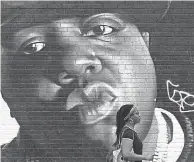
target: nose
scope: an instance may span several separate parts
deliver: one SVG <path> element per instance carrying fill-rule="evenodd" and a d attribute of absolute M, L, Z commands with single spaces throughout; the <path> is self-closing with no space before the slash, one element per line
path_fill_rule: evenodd
<path fill-rule="evenodd" d="M 58 56 L 56 61 L 60 62 L 60 63 L 57 75 L 60 83 L 63 84 L 67 82 L 67 78 L 78 78 L 83 78 L 91 76 L 98 73 L 102 70 L 102 64 L 100 59 L 99 58 L 100 56 L 98 51 L 100 51 L 94 46 L 92 46 L 88 39 L 79 36 L 78 27 L 76 27 L 76 23 L 62 23 L 65 29 L 66 26 L 68 30 L 71 29 L 70 31 L 66 32 L 59 32 L 63 34 L 61 35 L 57 35 L 57 41 L 61 42 L 60 43 L 60 46 L 63 48 L 61 54 Z M 79 21 L 75 19 L 75 22 Z M 59 25 L 59 30 L 60 28 L 60 22 Z"/>
<path fill-rule="evenodd" d="M 102 70 L 102 64 L 100 60 L 96 57 L 80 57 L 78 56 L 70 66 L 69 64 L 69 67 L 65 69 L 65 71 L 60 73 L 58 78 L 59 78 L 60 85 L 61 84 L 66 84 L 71 81 L 75 79 L 76 77 L 78 80 L 79 86 L 82 87 L 87 83 L 87 79 L 85 78 L 89 78 L 94 75 L 98 73 Z"/>
<path fill-rule="evenodd" d="M 97 58 L 89 59 L 83 58 L 85 59 L 77 59 L 75 65 L 76 63 L 76 65 L 78 69 L 78 73 L 82 75 L 83 74 L 89 74 L 98 73 L 102 70 L 102 66 L 101 61 Z"/>

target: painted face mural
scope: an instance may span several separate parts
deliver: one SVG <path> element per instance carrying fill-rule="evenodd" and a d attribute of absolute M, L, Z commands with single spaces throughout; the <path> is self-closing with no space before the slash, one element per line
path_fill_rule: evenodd
<path fill-rule="evenodd" d="M 140 19 L 147 19 L 141 16 L 139 18 L 132 14 L 137 6 L 142 6 L 137 3 L 105 2 L 54 2 L 22 2 L 10 5 L 7 10 L 12 9 L 10 16 L 2 25 L 2 93 L 11 110 L 11 115 L 15 117 L 20 126 L 20 138 L 24 140 L 23 150 L 27 146 L 33 143 L 37 151 L 31 151 L 30 155 L 25 156 L 42 156 L 47 157 L 52 154 L 56 157 L 62 157 L 71 161 L 105 161 L 106 154 L 109 149 L 115 140 L 116 118 L 116 113 L 121 106 L 125 104 L 132 104 L 136 106 L 141 116 L 141 123 L 135 128 L 144 144 L 144 148 L 143 152 L 155 152 L 157 155 L 154 160 L 157 161 L 163 161 L 176 162 L 184 149 L 185 138 L 183 130 L 179 122 L 172 113 L 161 108 L 156 108 L 156 99 L 157 91 L 155 66 L 149 50 L 149 35 L 145 27 L 142 30 L 142 24 L 152 23 L 147 20 L 141 23 Z M 162 11 L 158 14 L 157 19 L 162 18 L 170 3 L 166 2 Z M 168 152 L 176 152 L 173 156 Z M 152 5 L 148 3 L 147 7 L 153 7 Z M 20 10 L 16 9 L 20 5 Z M 177 147 L 177 143 L 181 144 Z"/>

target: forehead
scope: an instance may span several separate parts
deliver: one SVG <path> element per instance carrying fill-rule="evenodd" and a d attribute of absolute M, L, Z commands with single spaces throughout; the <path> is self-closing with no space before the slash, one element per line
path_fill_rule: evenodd
<path fill-rule="evenodd" d="M 18 5 L 12 5 L 6 6 L 6 4 L 2 6 L 3 11 L 10 10 L 14 11 L 15 13 L 14 9 L 20 8 L 17 12 L 20 12 L 25 10 L 25 8 L 28 13 L 45 14 L 51 13 L 54 14 L 68 14 L 73 16 L 74 15 L 86 15 L 91 14 L 91 12 L 95 13 L 99 13 L 104 11 L 109 12 L 114 12 L 116 11 L 121 12 L 125 11 L 125 13 L 131 13 L 135 14 L 143 12 L 148 10 L 147 3 L 145 4 L 141 2 L 142 3 L 132 2 L 114 1 L 108 2 L 110 1 L 37 1 L 33 2 L 29 1 L 25 2 L 26 1 L 21 1 L 24 3 L 20 3 L 20 1 L 15 1 L 19 3 Z M 35 10 L 37 12 L 32 12 Z M 152 6 L 154 5 L 150 6 L 149 7 L 154 7 Z M 136 10 L 138 9 L 139 11 Z"/>
<path fill-rule="evenodd" d="M 8 24 L 4 25 L 2 29 L 7 31 L 8 29 L 10 34 L 26 28 L 29 28 L 35 26 L 40 26 L 54 22 L 56 22 L 59 20 L 67 19 L 80 18 L 86 18 L 97 14 L 104 13 L 111 13 L 123 15 L 123 18 L 126 17 L 127 21 L 129 18 L 129 16 L 124 16 L 126 14 L 123 14 L 124 11 L 128 12 L 130 8 L 124 9 L 122 6 L 123 2 L 104 2 L 100 1 L 96 2 L 84 1 L 75 2 L 75 1 L 71 2 L 67 1 L 37 1 L 33 3 L 26 3 L 24 6 L 17 10 L 14 10 L 15 13 L 11 13 L 14 15 L 14 19 L 12 19 Z"/>
<path fill-rule="evenodd" d="M 75 17 L 87 17 L 91 16 L 95 14 L 106 13 L 116 13 L 122 15 L 122 19 L 126 19 L 125 20 L 135 24 L 140 27 L 143 28 L 149 24 L 147 23 L 155 23 L 156 19 L 158 19 L 164 11 L 166 7 L 167 2 L 139 1 L 80 1 L 17 1 L 12 4 L 9 1 L 10 5 L 6 4 L 6 1 L 1 1 L 1 10 L 2 8 L 1 17 L 1 22 L 7 26 L 5 27 L 13 28 L 12 30 L 19 27 L 24 28 L 31 27 L 31 26 L 43 24 L 52 22 L 56 20 Z"/>
<path fill-rule="evenodd" d="M 18 10 L 18 6 L 13 7 L 13 6 L 6 7 L 2 7 L 3 11 L 1 17 L 6 19 L 9 14 L 8 10 L 12 12 L 11 13 L 15 18 L 9 24 L 12 26 L 17 23 L 17 24 L 25 26 L 25 25 L 42 24 L 49 23 L 53 21 L 62 19 L 66 18 L 79 17 L 87 17 L 91 16 L 95 14 L 106 13 L 114 13 L 122 15 L 128 20 L 135 22 L 141 22 L 145 21 L 145 16 L 153 14 L 153 8 L 157 8 L 154 3 L 146 2 L 138 2 L 132 1 L 128 2 L 122 1 L 70 1 L 34 1 L 36 2 L 28 1 L 29 2 L 22 1 L 24 5 L 20 5 Z"/>
<path fill-rule="evenodd" d="M 135 113 L 139 112 L 137 108 L 138 107 L 133 107 L 133 113 Z"/>
<path fill-rule="evenodd" d="M 122 5 L 122 2 L 111 2 L 113 3 L 105 2 L 89 2 L 91 1 L 78 2 L 72 1 L 74 2 L 64 1 L 53 1 L 47 2 L 43 1 L 39 1 L 32 4 L 30 3 L 25 5 L 21 8 L 17 10 L 14 11 L 17 12 L 13 14 L 17 15 L 17 17 L 14 21 L 21 22 L 26 22 L 31 23 L 29 22 L 40 23 L 45 23 L 50 22 L 54 20 L 57 20 L 65 18 L 80 17 L 87 17 L 92 16 L 92 15 L 106 12 L 111 13 L 118 13 L 122 14 L 125 9 L 118 6 Z"/>

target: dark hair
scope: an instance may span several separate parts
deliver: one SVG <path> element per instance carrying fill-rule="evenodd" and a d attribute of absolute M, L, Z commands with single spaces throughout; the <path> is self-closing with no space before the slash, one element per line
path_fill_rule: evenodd
<path fill-rule="evenodd" d="M 125 124 L 125 120 L 124 119 L 129 113 L 133 107 L 135 105 L 123 105 L 118 111 L 116 117 L 116 121 L 117 131 L 116 129 L 117 141 L 119 138 L 119 134 L 120 136 L 121 131 Z"/>

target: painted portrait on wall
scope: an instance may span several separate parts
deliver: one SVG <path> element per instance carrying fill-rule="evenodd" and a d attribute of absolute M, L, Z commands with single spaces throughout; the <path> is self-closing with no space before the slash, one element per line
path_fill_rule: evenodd
<path fill-rule="evenodd" d="M 160 58 L 166 59 L 160 54 L 167 52 L 159 47 L 163 42 L 173 32 L 173 27 L 167 24 L 176 20 L 169 18 L 168 13 L 173 15 L 173 3 L 169 1 L 157 2 L 119 1 L 15 1 L 2 1 L 1 6 L 2 10 L 1 33 L 1 91 L 3 98 L 10 108 L 11 117 L 15 118 L 20 127 L 17 136 L 10 143 L 2 145 L 2 161 L 8 162 L 17 161 L 34 161 L 38 162 L 49 161 L 62 162 L 66 161 L 71 162 L 77 161 L 82 162 L 105 162 L 107 153 L 116 139 L 115 133 L 116 129 L 116 114 L 120 107 L 127 104 L 132 104 L 137 108 L 141 116 L 141 121 L 136 128 L 136 132 L 143 143 L 143 154 L 155 154 L 153 161 L 176 162 L 187 162 L 191 155 L 193 138 L 191 117 L 193 106 L 193 90 L 183 89 L 178 90 L 178 84 L 184 88 L 183 82 L 177 81 L 173 75 L 169 77 L 162 75 L 161 70 L 166 66 L 171 57 L 166 54 L 168 58 L 163 65 Z M 169 46 L 169 52 L 175 50 Z M 190 62 L 189 70 L 194 64 Z M 185 114 L 186 109 L 190 114 Z M 113 152 L 114 157 L 118 154 Z"/>

